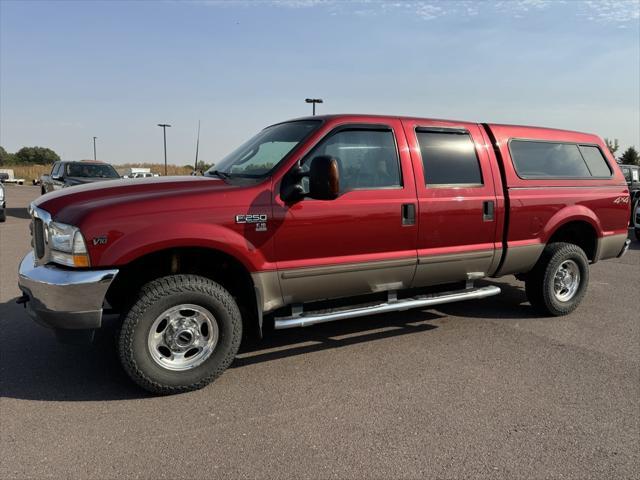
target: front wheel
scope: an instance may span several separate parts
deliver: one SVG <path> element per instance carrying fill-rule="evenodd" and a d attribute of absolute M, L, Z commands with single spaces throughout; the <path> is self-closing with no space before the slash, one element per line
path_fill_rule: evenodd
<path fill-rule="evenodd" d="M 548 245 L 533 269 L 527 276 L 525 287 L 527 296 L 533 308 L 546 315 L 559 316 L 569 314 L 578 307 L 586 292 L 589 279 L 589 267 L 588 260 L 583 250 L 574 244 L 560 242 Z"/>
<path fill-rule="evenodd" d="M 204 277 L 193 275 L 173 275 L 152 281 L 143 287 L 137 300 L 125 316 L 121 328 L 118 347 L 121 363 L 131 378 L 144 389 L 156 394 L 173 394 L 202 388 L 214 380 L 231 364 L 238 350 L 242 335 L 242 321 L 238 306 L 228 291 L 218 284 Z"/>

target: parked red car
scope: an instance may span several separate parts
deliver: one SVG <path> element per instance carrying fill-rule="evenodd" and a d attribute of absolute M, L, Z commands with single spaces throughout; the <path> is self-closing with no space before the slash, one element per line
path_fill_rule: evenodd
<path fill-rule="evenodd" d="M 553 129 L 386 116 L 335 115 L 300 119 L 272 125 L 235 150 L 202 177 L 177 177 L 100 183 L 47 194 L 35 201 L 31 207 L 34 248 L 21 263 L 18 281 L 30 314 L 40 323 L 77 336 L 101 327 L 104 310 L 122 314 L 118 348 L 124 368 L 139 385 L 155 393 L 174 393 L 203 387 L 223 372 L 233 360 L 243 337 L 260 336 L 267 325 L 279 329 L 495 295 L 501 290 L 495 285 L 474 286 L 476 280 L 513 274 L 525 281 L 527 298 L 542 315 L 564 315 L 576 309 L 587 290 L 590 263 L 621 256 L 628 247 L 629 192 L 624 177 L 602 140 L 595 135 Z"/>

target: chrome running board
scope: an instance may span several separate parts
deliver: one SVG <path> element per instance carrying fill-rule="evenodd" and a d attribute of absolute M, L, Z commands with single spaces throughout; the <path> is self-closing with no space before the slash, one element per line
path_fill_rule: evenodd
<path fill-rule="evenodd" d="M 275 317 L 275 330 L 309 326 L 316 324 L 377 314 L 382 313 L 408 310 L 415 308 L 430 306 L 466 300 L 480 299 L 499 294 L 501 290 L 496 286 L 487 286 L 485 287 L 468 289 L 427 296 L 422 296 L 403 299 L 396 299 L 396 292 L 390 292 L 387 302 L 375 305 L 326 313 L 313 314 L 313 312 L 305 313 L 299 308 L 292 308 L 294 314 L 287 317 Z"/>

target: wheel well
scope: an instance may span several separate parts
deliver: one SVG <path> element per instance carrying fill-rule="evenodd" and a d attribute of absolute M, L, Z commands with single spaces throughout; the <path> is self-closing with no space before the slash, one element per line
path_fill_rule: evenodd
<path fill-rule="evenodd" d="M 235 299 L 242 315 L 244 331 L 243 337 L 252 337 L 260 334 L 259 316 L 254 285 L 250 274 L 241 262 L 229 255 L 219 251 L 205 248 L 177 248 L 159 251 L 141 257 L 122 267 L 108 290 L 106 298 L 110 306 L 119 313 L 125 312 L 134 302 L 141 287 L 154 279 L 173 274 L 194 274 L 204 276 L 218 283 L 228 290 Z"/>
<path fill-rule="evenodd" d="M 557 242 L 565 242 L 574 244 L 580 247 L 585 253 L 588 259 L 593 262 L 595 258 L 597 246 L 597 235 L 595 230 L 589 223 L 582 221 L 573 221 L 563 225 L 555 231 L 547 243 L 549 244 Z"/>

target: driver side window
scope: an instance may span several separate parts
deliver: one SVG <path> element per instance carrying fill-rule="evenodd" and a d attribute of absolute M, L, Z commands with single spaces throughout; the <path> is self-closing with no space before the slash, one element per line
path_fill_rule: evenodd
<path fill-rule="evenodd" d="M 324 139 L 307 157 L 302 166 L 302 171 L 307 172 L 312 159 L 318 156 L 330 156 L 336 159 L 339 168 L 341 193 L 353 190 L 364 190 L 402 187 L 399 160 L 393 132 L 389 129 L 351 129 L 340 131 Z M 305 177 L 303 186 L 308 192 L 308 181 Z"/>

